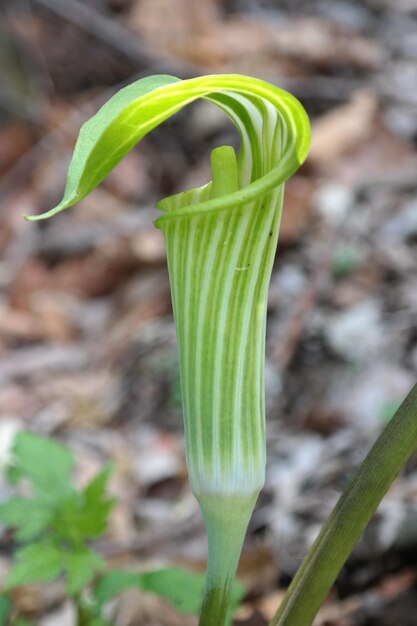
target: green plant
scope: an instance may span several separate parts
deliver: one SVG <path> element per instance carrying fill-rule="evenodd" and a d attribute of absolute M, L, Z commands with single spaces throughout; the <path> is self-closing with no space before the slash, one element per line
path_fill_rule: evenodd
<path fill-rule="evenodd" d="M 76 597 L 105 565 L 98 554 L 89 548 L 88 542 L 100 536 L 107 527 L 108 518 L 114 502 L 106 496 L 106 488 L 111 468 L 106 468 L 99 474 L 82 490 L 75 489 L 71 482 L 73 458 L 69 451 L 56 442 L 23 431 L 16 435 L 13 451 L 13 463 L 8 470 L 9 479 L 16 484 L 24 480 L 30 485 L 31 497 L 17 496 L 0 505 L 0 522 L 15 529 L 16 540 L 25 545 L 16 551 L 16 562 L 7 581 L 6 590 L 27 583 L 54 580 L 60 573 L 65 573 L 68 596 Z"/>
<path fill-rule="evenodd" d="M 91 541 L 103 535 L 108 525 L 108 519 L 115 502 L 105 495 L 111 468 L 107 467 L 93 478 L 83 489 L 76 489 L 71 482 L 71 472 L 75 461 L 70 451 L 53 440 L 22 431 L 16 435 L 13 448 L 12 463 L 7 470 L 8 478 L 13 485 L 24 481 L 30 490 L 30 495 L 12 497 L 0 505 L 0 522 L 13 529 L 15 539 L 20 545 L 15 554 L 15 563 L 7 579 L 4 592 L 0 597 L 0 626 L 5 626 L 11 618 L 13 626 L 23 626 L 24 620 L 15 613 L 10 599 L 7 594 L 14 588 L 25 584 L 47 582 L 64 576 L 66 585 L 66 595 L 74 600 L 77 610 L 77 626 L 107 626 L 103 616 L 103 609 L 108 601 L 127 588 L 135 588 L 159 594 L 184 613 L 198 613 L 204 585 L 204 576 L 173 568 L 135 573 L 119 570 L 106 571 L 105 563 L 101 557 L 91 546 Z M 241 585 L 234 585 L 233 608 L 239 604 L 243 591 Z"/>
<path fill-rule="evenodd" d="M 207 581 L 199 626 L 222 626 L 227 618 L 233 579 L 247 526 L 264 479 L 265 445 L 263 381 L 266 298 L 278 235 L 284 184 L 307 156 L 310 135 L 307 115 L 298 101 L 288 93 L 259 80 L 236 75 L 218 75 L 185 80 L 167 76 L 148 77 L 118 92 L 81 130 L 69 171 L 64 197 L 55 209 L 27 219 L 46 219 L 85 198 L 144 135 L 192 101 L 203 97 L 227 113 L 240 134 L 241 146 L 237 160 L 232 147 L 221 147 L 212 152 L 212 180 L 205 185 L 162 200 L 158 206 L 164 213 L 155 223 L 165 236 L 180 363 L 188 471 L 192 489 L 201 507 L 207 528 L 209 548 Z M 273 625 L 308 626 L 354 543 L 381 498 L 417 442 L 417 393 L 415 389 L 372 452 L 326 525 L 295 579 Z M 378 472 L 386 456 L 385 472 Z"/>
<path fill-rule="evenodd" d="M 81 130 L 69 171 L 64 197 L 56 208 L 34 219 L 42 219 L 60 212 L 86 196 L 145 134 L 187 104 L 201 97 L 221 108 L 237 127 L 242 142 L 238 160 L 231 146 L 218 148 L 212 152 L 212 181 L 201 187 L 165 199 L 157 205 L 165 214 L 155 222 L 165 236 L 179 351 L 186 438 L 187 462 L 192 489 L 201 506 L 208 532 L 209 552 L 206 594 L 202 609 L 201 624 L 221 626 L 226 618 L 234 576 L 248 522 L 264 480 L 265 464 L 265 443 L 263 379 L 266 307 L 267 292 L 278 236 L 284 182 L 299 166 L 306 156 L 309 143 L 309 122 L 303 108 L 292 95 L 260 80 L 232 76 L 209 76 L 183 81 L 167 76 L 150 77 L 136 82 L 115 95 Z"/>

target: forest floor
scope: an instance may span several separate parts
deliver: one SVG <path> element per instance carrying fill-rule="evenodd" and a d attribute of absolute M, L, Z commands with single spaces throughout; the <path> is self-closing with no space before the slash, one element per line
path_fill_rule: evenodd
<path fill-rule="evenodd" d="M 209 180 L 209 151 L 216 145 L 238 141 L 225 116 L 203 101 L 195 104 L 143 140 L 89 198 L 50 222 L 27 224 L 21 214 L 39 212 L 56 204 L 63 190 L 67 168 L 79 127 L 118 87 L 146 74 L 167 73 L 187 77 L 202 73 L 249 73 L 289 89 L 302 101 L 312 119 L 313 142 L 309 160 L 287 185 L 283 221 L 269 297 L 266 373 L 268 456 L 267 479 L 250 527 L 238 576 L 248 592 L 235 620 L 236 626 L 264 626 L 271 619 L 290 579 L 348 479 L 417 378 L 417 0 L 108 0 L 21 0 L 1 3 L 0 70 L 4 78 L 0 91 L 0 441 L 13 429 L 24 428 L 55 437 L 73 449 L 77 464 L 75 481 L 82 485 L 109 460 L 116 468 L 109 487 L 119 501 L 106 536 L 97 547 L 111 565 L 134 570 L 173 563 L 203 571 L 207 547 L 202 520 L 188 486 L 185 466 L 177 355 L 162 234 L 152 227 L 157 199 Z M 417 620 L 417 456 L 389 492 L 350 559 L 315 624 L 319 626 L 416 626 Z M 156 596 L 129 592 L 121 597 L 114 609 L 115 626 L 194 626 L 197 618 L 181 616 Z M 21 611 L 42 626 L 73 626 L 73 616 L 59 585 L 23 588 L 14 598 Z M 0 585 L 10 566 L 10 536 L 0 529 Z M 0 501 L 9 498 L 12 490 L 0 476 Z"/>

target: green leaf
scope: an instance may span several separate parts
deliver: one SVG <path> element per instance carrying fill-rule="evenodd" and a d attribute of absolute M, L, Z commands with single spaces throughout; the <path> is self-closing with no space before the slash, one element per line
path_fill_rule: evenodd
<path fill-rule="evenodd" d="M 72 490 L 70 476 L 73 465 L 73 456 L 67 449 L 53 440 L 26 432 L 20 432 L 16 435 L 13 453 L 14 457 L 14 467 L 21 477 L 25 477 L 31 482 L 35 495 L 38 499 L 51 504 L 57 503 Z"/>
<path fill-rule="evenodd" d="M 66 499 L 61 501 L 53 521 L 53 527 L 61 539 L 68 541 L 74 546 L 79 546 L 86 540 L 99 537 L 107 528 L 109 515 L 115 501 L 106 497 L 107 483 L 112 469 L 109 465 L 92 480 L 82 492 L 73 492 Z"/>
<path fill-rule="evenodd" d="M 21 549 L 16 552 L 16 562 L 6 582 L 6 589 L 10 589 L 20 585 L 40 582 L 48 582 L 53 580 L 62 572 L 63 560 L 62 550 L 49 540 L 45 540 L 34 544 L 30 545 Z"/>
<path fill-rule="evenodd" d="M 7 596 L 3 594 L 0 594 L 0 626 L 6 626 L 7 622 L 7 619 L 11 612 L 12 608 L 11 602 Z"/>
<path fill-rule="evenodd" d="M 95 601 L 100 607 L 108 601 L 121 593 L 125 590 L 131 588 L 137 588 L 140 584 L 140 575 L 121 570 L 112 570 L 99 578 L 93 590 L 93 596 Z"/>
<path fill-rule="evenodd" d="M 140 574 L 139 581 L 140 587 L 145 591 L 154 593 L 166 599 L 179 611 L 186 614 L 198 614 L 200 610 L 205 581 L 205 575 L 192 573 L 181 569 L 173 568 L 169 568 Z"/>
<path fill-rule="evenodd" d="M 159 595 L 167 600 L 180 612 L 186 614 L 199 614 L 205 583 L 205 575 L 193 573 L 177 568 L 170 568 L 136 574 L 118 570 L 111 571 L 100 578 L 93 591 L 94 599 L 100 607 L 112 598 L 129 588 L 136 588 Z M 244 594 L 244 589 L 237 581 L 233 587 L 231 604 L 233 610 L 239 605 Z"/>
<path fill-rule="evenodd" d="M 20 541 L 27 541 L 35 538 L 50 525 L 54 511 L 44 503 L 31 499 L 27 499 L 19 497 L 13 497 L 6 502 L 0 505 L 0 522 L 6 525 L 16 529 L 16 539 Z"/>
<path fill-rule="evenodd" d="M 65 559 L 65 569 L 67 577 L 67 591 L 69 596 L 74 596 L 81 592 L 92 580 L 98 571 L 100 571 L 105 566 L 103 559 L 96 553 L 88 549 L 84 549 L 77 552 L 69 552 Z"/>
<path fill-rule="evenodd" d="M 193 573 L 179 568 L 169 568 L 143 573 L 139 575 L 139 586 L 145 591 L 155 593 L 169 601 L 178 611 L 187 614 L 198 614 L 200 610 L 203 593 L 206 579 L 205 575 Z M 238 582 L 234 582 L 232 590 L 231 607 L 232 612 L 239 605 L 244 593 L 244 588 Z"/>
<path fill-rule="evenodd" d="M 83 538 L 78 526 L 79 522 L 79 518 L 82 508 L 82 497 L 80 493 L 75 490 L 66 497 L 62 498 L 56 508 L 52 523 L 52 530 L 55 536 L 61 541 L 68 544 L 73 548 L 78 549 L 83 543 Z"/>
<path fill-rule="evenodd" d="M 83 505 L 84 515 L 80 521 L 80 528 L 85 538 L 95 538 L 99 536 L 106 530 L 110 513 L 115 503 L 115 498 L 106 498 L 106 492 L 109 478 L 113 470 L 112 466 L 108 466 L 96 476 L 92 480 L 83 491 Z"/>

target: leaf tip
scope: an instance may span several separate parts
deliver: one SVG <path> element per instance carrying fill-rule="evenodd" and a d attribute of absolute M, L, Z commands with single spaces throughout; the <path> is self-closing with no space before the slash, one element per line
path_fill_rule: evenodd
<path fill-rule="evenodd" d="M 47 213 L 43 213 L 41 214 L 33 215 L 27 214 L 23 214 L 23 217 L 26 221 L 31 222 L 39 221 L 45 219 L 49 217 L 49 214 Z"/>

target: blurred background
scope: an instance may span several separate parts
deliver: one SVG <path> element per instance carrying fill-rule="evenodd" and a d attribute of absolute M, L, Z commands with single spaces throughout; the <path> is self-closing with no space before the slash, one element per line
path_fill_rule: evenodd
<path fill-rule="evenodd" d="M 2 0 L 0 13 L 0 452 L 11 432 L 20 427 L 56 437 L 72 448 L 77 458 L 76 482 L 83 484 L 109 460 L 116 466 L 110 489 L 120 499 L 108 533 L 99 548 L 110 564 L 133 569 L 173 563 L 202 570 L 206 549 L 202 520 L 186 481 L 178 369 L 163 239 L 151 224 L 158 214 L 153 205 L 159 198 L 209 180 L 209 153 L 215 145 L 238 142 L 235 131 L 221 112 L 204 102 L 195 103 L 144 139 L 85 201 L 50 221 L 29 225 L 21 215 L 50 209 L 61 197 L 71 153 L 81 124 L 120 87 L 147 74 L 168 73 L 184 78 L 206 73 L 230 72 L 252 74 L 292 91 L 305 105 L 313 123 L 313 144 L 308 162 L 287 185 L 283 223 L 269 297 L 266 382 L 269 457 L 266 483 L 250 527 L 239 576 L 249 592 L 235 624 L 267 625 L 292 575 L 349 477 L 415 381 L 417 365 L 417 0 Z M 388 626 L 416 624 L 417 536 L 417 457 L 397 481 L 353 554 L 317 624 L 340 626 Z M 196 619 L 179 615 L 156 597 L 131 594 L 119 600 L 117 626 L 194 626 Z M 20 608 L 44 626 L 73 626 L 60 590 L 41 587 L 17 595 Z M 0 583 L 10 566 L 7 540 L 0 530 Z M 0 500 L 11 494 L 0 477 Z"/>

